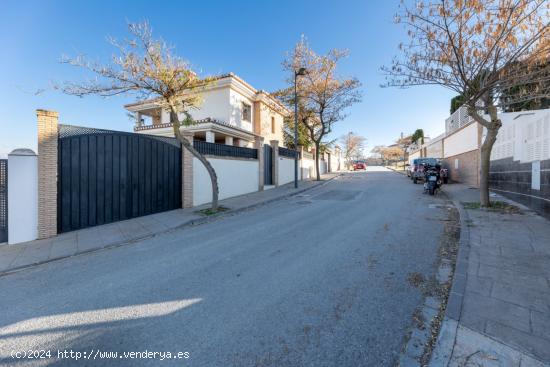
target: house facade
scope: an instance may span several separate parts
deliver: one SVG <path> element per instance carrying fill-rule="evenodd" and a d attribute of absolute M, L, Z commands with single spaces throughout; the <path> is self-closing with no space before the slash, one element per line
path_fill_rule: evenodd
<path fill-rule="evenodd" d="M 273 97 L 265 91 L 256 89 L 235 74 L 231 73 L 217 77 L 213 83 L 200 91 L 202 102 L 200 108 L 188 111 L 196 122 L 193 126 L 181 127 L 187 131 L 192 132 L 195 140 L 241 147 L 252 147 L 257 136 L 262 136 L 267 144 L 272 140 L 277 140 L 282 147 L 283 143 L 283 120 L 287 110 Z M 126 110 L 135 115 L 136 123 L 134 132 L 162 136 L 173 136 L 173 128 L 168 110 L 163 110 L 154 100 L 148 100 L 123 106 Z"/>

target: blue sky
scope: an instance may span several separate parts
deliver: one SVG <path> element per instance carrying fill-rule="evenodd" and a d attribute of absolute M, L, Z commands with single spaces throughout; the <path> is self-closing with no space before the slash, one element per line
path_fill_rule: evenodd
<path fill-rule="evenodd" d="M 272 91 L 284 86 L 284 75 L 281 69 L 281 60 L 304 33 L 313 49 L 322 54 L 331 48 L 348 48 L 352 54 L 340 66 L 341 75 L 355 75 L 362 83 L 363 101 L 349 109 L 347 118 L 334 126 L 333 139 L 351 130 L 368 138 L 369 149 L 375 145 L 392 143 L 400 134 L 423 128 L 428 135 L 434 136 L 443 132 L 452 93 L 440 87 L 419 87 L 411 89 L 383 89 L 378 86 L 384 80 L 379 71 L 381 65 L 388 64 L 396 53 L 398 43 L 406 38 L 404 31 L 392 21 L 399 0 L 315 1 L 126 1 L 25 1 L 1 0 L 0 5 L 0 43 L 2 50 L 0 61 L 0 156 L 18 147 L 36 148 L 36 122 L 35 109 L 41 108 L 59 111 L 61 122 L 73 124 L 129 131 L 132 126 L 122 106 L 134 100 L 131 96 L 104 99 L 97 97 L 78 98 L 64 95 L 51 89 L 50 83 L 83 79 L 87 74 L 58 62 L 63 54 L 73 55 L 83 53 L 105 61 L 114 51 L 105 40 L 108 35 L 120 38 L 125 37 L 127 22 L 147 19 L 151 24 L 155 35 L 160 36 L 176 47 L 176 52 L 205 74 L 234 72 L 258 89 Z M 42 88 L 47 90 L 37 96 L 32 93 Z"/>

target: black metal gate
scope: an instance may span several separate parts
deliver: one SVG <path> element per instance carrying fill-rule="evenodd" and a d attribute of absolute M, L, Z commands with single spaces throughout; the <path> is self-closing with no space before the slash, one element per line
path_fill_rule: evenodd
<path fill-rule="evenodd" d="M 264 185 L 273 185 L 272 166 L 272 147 L 269 145 L 265 144 L 264 147 Z"/>
<path fill-rule="evenodd" d="M 181 145 L 176 139 L 149 136 L 145 135 L 60 125 L 58 171 L 58 232 L 65 232 L 174 209 L 181 208 Z"/>
<path fill-rule="evenodd" d="M 8 161 L 5 159 L 0 159 L 0 243 L 7 242 L 8 238 Z"/>

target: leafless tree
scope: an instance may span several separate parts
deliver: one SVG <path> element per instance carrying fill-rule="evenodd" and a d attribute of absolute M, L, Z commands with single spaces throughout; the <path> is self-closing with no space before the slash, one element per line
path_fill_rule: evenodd
<path fill-rule="evenodd" d="M 471 117 L 486 129 L 486 136 L 481 147 L 480 201 L 482 206 L 489 206 L 489 171 L 491 151 L 502 123 L 497 114 L 502 105 L 547 97 L 549 93 L 548 77 L 550 48 L 549 19 L 550 2 L 546 0 L 440 0 L 414 1 L 402 1 L 396 20 L 408 29 L 409 42 L 400 45 L 400 55 L 394 59 L 390 67 L 381 67 L 387 78 L 383 86 L 406 87 L 421 85 L 439 85 L 454 91 L 461 95 Z M 531 87 L 519 89 L 512 99 L 497 98 L 502 91 L 526 85 Z"/>
<path fill-rule="evenodd" d="M 365 137 L 356 134 L 352 132 L 349 132 L 341 137 L 340 140 L 342 147 L 343 154 L 348 168 L 352 166 L 354 160 L 358 160 L 363 158 L 366 139 Z"/>
<path fill-rule="evenodd" d="M 109 40 L 116 50 L 110 63 L 104 64 L 93 62 L 82 56 L 71 58 L 64 57 L 61 62 L 85 69 L 96 76 L 92 79 L 82 82 L 66 82 L 59 87 L 64 93 L 81 97 L 88 95 L 96 95 L 107 97 L 124 94 L 134 94 L 139 100 L 154 98 L 154 103 L 161 108 L 169 111 L 175 137 L 180 141 L 184 149 L 186 149 L 204 165 L 210 176 L 212 188 L 212 199 L 211 210 L 215 212 L 218 208 L 218 185 L 216 172 L 206 158 L 194 148 L 192 143 L 183 137 L 180 128 L 194 124 L 190 111 L 201 107 L 203 89 L 216 81 L 209 77 L 201 78 L 193 71 L 189 62 L 173 54 L 173 48 L 169 47 L 162 39 L 153 39 L 151 28 L 148 23 L 143 23 L 130 23 L 128 26 L 131 38 L 120 42 L 114 39 Z"/>
<path fill-rule="evenodd" d="M 327 135 L 331 133 L 333 124 L 344 119 L 346 115 L 344 111 L 353 104 L 361 100 L 361 95 L 359 91 L 360 83 L 356 78 L 342 78 L 337 75 L 336 70 L 338 63 L 348 55 L 348 51 L 332 50 L 325 55 L 317 55 L 309 46 L 303 36 L 301 40 L 283 62 L 283 69 L 289 73 L 288 83 L 290 87 L 276 93 L 283 98 L 280 99 L 288 104 L 291 100 L 293 108 L 294 78 L 294 73 L 301 68 L 306 68 L 306 74 L 297 79 L 298 101 L 298 120 L 305 128 L 315 148 L 316 179 L 320 181 L 319 159 L 323 141 Z"/>

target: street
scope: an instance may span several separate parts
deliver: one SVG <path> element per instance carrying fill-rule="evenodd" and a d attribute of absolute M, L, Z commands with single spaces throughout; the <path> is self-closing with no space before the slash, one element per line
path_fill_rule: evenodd
<path fill-rule="evenodd" d="M 438 246 L 447 210 L 436 205 L 444 202 L 444 197 L 423 195 L 421 185 L 413 185 L 407 178 L 383 168 L 372 167 L 366 172 L 349 173 L 305 193 L 195 227 L 169 232 L 125 246 L 70 258 L 0 277 L 0 365 L 71 365 L 252 366 L 393 366 L 398 358 L 415 309 L 423 303 L 422 293 L 408 282 L 409 274 L 420 273 L 427 279 L 436 273 Z M 153 352 L 188 353 L 182 358 L 129 358 L 119 356 L 124 352 Z M 11 351 L 51 350 L 51 359 L 13 359 Z M 80 352 L 83 359 L 59 358 L 58 350 Z M 119 352 L 116 360 L 103 358 L 97 352 Z"/>

